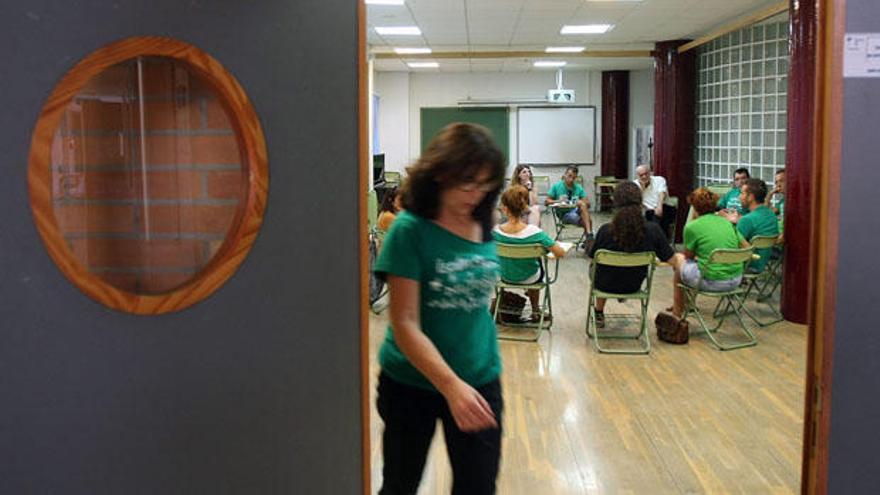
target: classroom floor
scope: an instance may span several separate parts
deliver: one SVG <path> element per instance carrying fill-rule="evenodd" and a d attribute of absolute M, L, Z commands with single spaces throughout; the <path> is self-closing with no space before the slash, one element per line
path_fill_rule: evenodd
<path fill-rule="evenodd" d="M 806 343 L 806 327 L 785 322 L 756 330 L 759 346 L 720 353 L 703 335 L 692 333 L 689 345 L 675 346 L 658 342 L 651 324 L 652 351 L 649 356 L 599 355 L 584 336 L 588 282 L 588 260 L 580 250 L 561 260 L 559 281 L 552 288 L 555 319 L 551 333 L 545 333 L 537 343 L 500 341 L 503 369 L 502 380 L 505 402 L 503 453 L 497 485 L 499 494 L 650 494 L 743 492 L 748 493 L 796 493 L 799 489 L 801 459 Z M 372 492 L 381 487 L 381 421 L 375 410 L 376 355 L 387 325 L 387 311 L 370 317 L 371 430 Z M 419 494 L 450 494 L 451 476 L 442 439 L 442 429 L 438 428 L 423 477 Z M 655 274 L 650 316 L 672 304 L 672 268 L 659 268 Z M 613 301 L 609 303 L 605 313 L 636 308 Z"/>

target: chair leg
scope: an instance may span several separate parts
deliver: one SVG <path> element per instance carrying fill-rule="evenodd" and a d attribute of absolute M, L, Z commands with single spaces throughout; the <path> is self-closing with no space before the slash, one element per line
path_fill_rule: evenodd
<path fill-rule="evenodd" d="M 523 341 L 535 342 L 539 340 L 543 328 L 544 312 L 543 307 L 539 308 L 540 313 L 539 322 L 535 325 L 528 324 L 518 325 L 509 325 L 498 322 L 498 315 L 500 304 L 500 293 L 502 289 L 496 287 L 495 293 L 496 300 L 493 315 L 493 320 L 496 325 L 502 325 L 511 328 L 526 328 L 532 330 L 522 335 L 507 333 L 503 334 L 499 332 L 496 337 L 500 340 Z"/>
<path fill-rule="evenodd" d="M 650 353 L 651 347 L 650 338 L 647 331 L 647 318 L 648 300 L 640 300 L 641 308 L 639 333 L 633 335 L 603 335 L 603 333 L 596 325 L 595 297 L 591 290 L 586 326 L 587 339 L 591 339 L 595 348 L 599 353 L 612 354 L 639 354 L 646 355 Z M 603 339 L 612 339 L 643 340 L 642 346 L 637 348 L 608 348 L 602 346 L 601 341 Z"/>
<path fill-rule="evenodd" d="M 714 334 L 720 329 L 724 322 L 730 314 L 722 312 L 721 316 L 716 318 L 715 327 L 710 327 L 696 304 L 698 293 L 693 289 L 685 286 L 684 291 L 687 299 L 686 306 L 682 319 L 686 319 L 689 315 L 693 314 L 697 319 L 703 331 L 714 345 L 720 350 L 733 350 L 757 345 L 757 339 L 745 322 L 742 317 L 742 311 L 748 314 L 748 310 L 742 305 L 742 301 L 735 295 L 722 297 L 719 301 L 718 306 L 725 304 L 733 309 L 733 313 L 737 319 L 741 329 L 746 335 L 748 339 L 743 342 L 733 344 L 721 342 Z"/>

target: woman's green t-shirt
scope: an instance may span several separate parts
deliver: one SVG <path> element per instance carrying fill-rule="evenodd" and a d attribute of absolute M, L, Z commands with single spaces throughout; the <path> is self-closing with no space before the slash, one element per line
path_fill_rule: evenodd
<path fill-rule="evenodd" d="M 730 264 L 709 263 L 709 257 L 714 249 L 736 249 L 740 247 L 740 243 L 743 238 L 734 225 L 727 219 L 718 215 L 707 213 L 686 224 L 683 237 L 686 249 L 694 253 L 703 277 L 709 280 L 730 280 L 740 275 L 743 270 L 743 263 Z"/>
<path fill-rule="evenodd" d="M 421 329 L 432 342 L 446 362 L 461 379 L 475 387 L 491 382 L 500 375 L 501 363 L 496 336 L 496 328 L 488 307 L 499 273 L 499 265 L 494 242 L 473 242 L 458 236 L 426 219 L 405 210 L 398 216 L 384 240 L 382 250 L 374 269 L 379 274 L 389 274 L 419 282 L 420 296 L 419 304 Z M 384 341 L 379 352 L 379 360 L 382 370 L 394 380 L 409 385 L 430 390 L 436 389 L 409 361 L 395 342 L 391 324 L 389 324 Z"/>

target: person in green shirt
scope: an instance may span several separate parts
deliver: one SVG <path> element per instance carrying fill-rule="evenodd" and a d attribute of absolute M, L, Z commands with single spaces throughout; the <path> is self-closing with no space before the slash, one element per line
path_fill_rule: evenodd
<path fill-rule="evenodd" d="M 704 186 L 692 192 L 687 200 L 693 207 L 697 217 L 684 227 L 684 253 L 685 261 L 680 270 L 675 272 L 673 284 L 674 290 L 674 301 L 672 311 L 675 316 L 680 318 L 683 312 L 684 295 L 679 283 L 710 292 L 724 292 L 736 288 L 742 280 L 743 267 L 741 263 L 731 264 L 709 263 L 709 257 L 713 250 L 721 248 L 730 249 L 749 247 L 748 243 L 725 216 L 714 214 L 719 197 Z"/>
<path fill-rule="evenodd" d="M 775 174 L 774 181 L 775 185 L 768 195 L 764 203 L 777 215 L 780 235 L 780 244 L 782 241 L 782 237 L 784 222 L 785 198 L 785 168 L 778 170 Z"/>
<path fill-rule="evenodd" d="M 590 203 L 582 186 L 576 182 L 579 171 L 576 166 L 570 164 L 567 168 L 560 181 L 552 185 L 548 191 L 545 202 L 546 206 L 553 206 L 560 220 L 564 223 L 583 226 L 585 230 L 586 239 L 592 239 L 592 225 L 589 210 Z"/>
<path fill-rule="evenodd" d="M 765 203 L 767 188 L 764 182 L 759 179 L 749 178 L 742 187 L 740 200 L 749 212 L 736 221 L 737 229 L 748 242 L 756 236 L 779 236 L 778 222 L 775 214 Z M 771 256 L 772 248 L 757 249 L 755 253 L 761 258 L 753 261 L 748 265 L 749 272 L 758 273 L 763 271 Z"/>
<path fill-rule="evenodd" d="M 525 187 L 518 185 L 513 185 L 504 192 L 501 197 L 501 206 L 503 213 L 508 220 L 494 228 L 492 232 L 493 238 L 498 242 L 508 244 L 539 244 L 558 258 L 565 255 L 565 250 L 554 240 L 537 226 L 526 223 L 523 219 L 529 210 L 529 192 Z M 531 284 L 540 281 L 544 275 L 539 259 L 518 259 L 500 258 L 501 278 L 506 282 L 522 284 Z M 540 320 L 539 303 L 539 289 L 528 289 L 526 292 L 531 304 L 532 312 L 532 319 L 536 321 Z"/>
<path fill-rule="evenodd" d="M 411 168 L 403 185 L 403 211 L 391 225 L 375 267 L 376 275 L 388 279 L 390 303 L 390 323 L 379 353 L 380 373 L 375 404 L 383 422 L 383 486 L 379 494 L 416 493 L 438 418 L 441 422 L 452 468 L 454 493 L 494 493 L 500 458 L 503 402 L 500 381 L 501 364 L 494 321 L 488 309 L 500 269 L 492 233 L 492 217 L 506 170 L 503 155 L 484 126 L 456 122 L 442 129 Z"/>
<path fill-rule="evenodd" d="M 734 211 L 743 216 L 747 211 L 740 201 L 740 189 L 746 180 L 751 177 L 747 168 L 739 168 L 734 173 L 734 178 L 732 187 L 730 191 L 720 198 L 717 205 L 725 215 Z"/>

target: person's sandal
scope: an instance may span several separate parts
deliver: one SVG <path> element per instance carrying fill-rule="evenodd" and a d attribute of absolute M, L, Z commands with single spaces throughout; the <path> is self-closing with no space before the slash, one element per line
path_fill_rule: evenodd
<path fill-rule="evenodd" d="M 605 326 L 605 317 L 604 312 L 595 311 L 595 319 L 596 327 L 599 328 L 604 328 Z"/>

